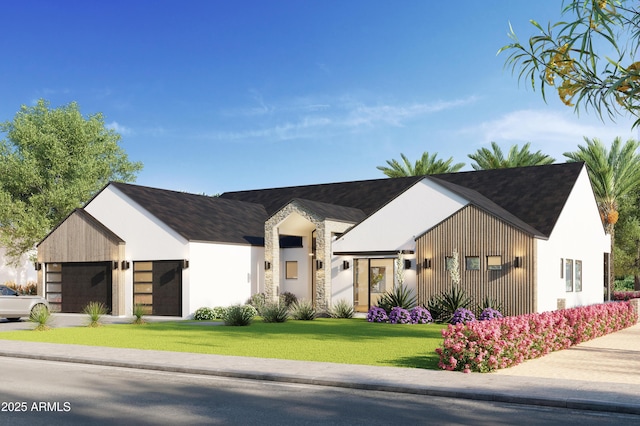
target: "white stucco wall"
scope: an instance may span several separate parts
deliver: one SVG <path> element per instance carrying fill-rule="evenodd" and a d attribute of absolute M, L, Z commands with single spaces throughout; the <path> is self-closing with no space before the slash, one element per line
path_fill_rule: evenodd
<path fill-rule="evenodd" d="M 24 285 L 29 282 L 33 282 L 37 281 L 37 272 L 32 261 L 29 258 L 31 254 L 35 255 L 35 251 L 31 253 L 26 254 L 21 257 L 17 266 L 9 265 L 8 261 L 5 257 L 5 251 L 3 247 L 0 247 L 0 284 L 11 282 L 15 283 L 19 285 Z"/>
<path fill-rule="evenodd" d="M 566 299 L 566 308 L 603 302 L 604 271 L 603 256 L 610 251 L 610 237 L 604 231 L 586 169 L 583 168 L 555 226 L 549 240 L 537 240 L 537 283 L 537 312 L 557 310 L 557 299 Z M 582 292 L 566 292 L 564 272 L 561 276 L 561 259 L 582 260 Z"/>
<path fill-rule="evenodd" d="M 152 215 L 113 186 L 108 186 L 86 206 L 85 210 L 126 242 L 126 260 L 165 260 L 188 259 L 188 241 Z"/>
<path fill-rule="evenodd" d="M 312 300 L 311 277 L 311 259 L 309 255 L 311 251 L 309 247 L 309 237 L 303 237 L 303 247 L 299 248 L 292 248 L 280 249 L 280 275 L 281 273 L 280 282 L 279 294 L 286 292 L 290 292 L 296 295 L 298 299 Z M 298 265 L 298 279 L 286 279 L 286 268 L 285 266 L 287 261 L 296 261 Z"/>
<path fill-rule="evenodd" d="M 354 280 L 354 262 L 352 257 L 346 256 L 333 256 L 331 264 L 331 281 L 332 287 L 331 302 L 331 306 L 335 306 L 341 299 L 352 305 L 354 301 L 354 290 L 353 286 Z M 344 269 L 343 265 L 343 261 L 349 261 L 349 269 Z"/>
<path fill-rule="evenodd" d="M 199 243 L 191 242 L 189 256 L 190 260 L 188 287 L 183 281 L 183 306 L 183 316 L 191 315 L 200 307 L 228 306 L 234 304 L 244 304 L 252 294 L 252 289 L 257 288 L 259 279 L 252 270 L 258 269 L 258 262 L 263 262 L 260 252 L 247 245 L 240 245 L 205 243 Z"/>
<path fill-rule="evenodd" d="M 428 179 L 423 179 L 391 202 L 373 214 L 343 236 L 333 243 L 333 252 L 359 252 L 415 250 L 415 237 L 448 217 L 468 203 L 465 199 L 441 187 Z"/>

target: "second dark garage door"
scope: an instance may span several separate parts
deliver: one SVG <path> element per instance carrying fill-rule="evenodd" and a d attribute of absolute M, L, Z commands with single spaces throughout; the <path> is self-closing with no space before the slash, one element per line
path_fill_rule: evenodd
<path fill-rule="evenodd" d="M 111 262 L 98 262 L 94 263 L 63 263 L 61 272 L 62 280 L 62 302 L 61 311 L 67 313 L 81 313 L 86 305 L 90 302 L 99 302 L 104 304 L 107 308 L 108 312 L 111 312 L 112 304 L 112 269 Z"/>

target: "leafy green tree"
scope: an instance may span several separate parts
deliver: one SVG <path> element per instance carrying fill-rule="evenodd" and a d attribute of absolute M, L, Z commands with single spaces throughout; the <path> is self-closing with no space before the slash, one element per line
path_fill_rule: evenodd
<path fill-rule="evenodd" d="M 577 151 L 562 154 L 570 161 L 581 161 L 585 162 L 598 206 L 605 228 L 606 232 L 610 234 L 612 243 L 611 250 L 611 275 L 609 284 L 613 283 L 615 276 L 615 226 L 619 217 L 619 203 L 624 197 L 640 187 L 640 156 L 637 151 L 640 146 L 640 142 L 630 139 L 623 145 L 620 138 L 615 138 L 609 151 L 601 141 L 595 138 L 591 139 L 585 137 L 586 146 L 579 145 Z M 610 288 L 609 286 L 607 298 L 610 298 Z"/>
<path fill-rule="evenodd" d="M 41 98 L 34 107 L 23 106 L 11 121 L 0 123 L 0 132 L 6 133 L 6 139 L 0 140 L 0 244 L 5 247 L 7 257 L 15 262 L 23 254 L 27 252 L 74 209 L 81 206 L 109 181 L 133 181 L 142 167 L 142 163 L 129 161 L 125 152 L 118 144 L 121 138 L 114 130 L 106 128 L 102 114 L 98 113 L 85 118 L 75 102 L 58 108 L 50 108 L 49 103 Z"/>
<path fill-rule="evenodd" d="M 382 166 L 376 166 L 380 170 L 387 176 L 393 178 L 397 177 L 416 176 L 447 173 L 456 172 L 464 167 L 464 163 L 459 163 L 453 164 L 453 156 L 447 160 L 437 159 L 437 153 L 429 154 L 428 152 L 424 152 L 421 158 L 412 164 L 405 155 L 401 153 L 402 164 L 395 159 L 387 160 L 388 167 Z"/>
<path fill-rule="evenodd" d="M 526 143 L 520 150 L 517 145 L 513 145 L 510 149 L 506 158 L 501 149 L 496 142 L 491 142 L 492 151 L 485 147 L 480 149 L 475 153 L 467 156 L 476 162 L 471 164 L 473 170 L 483 170 L 507 168 L 552 164 L 555 159 L 539 151 L 533 153 L 529 151 L 530 143 Z"/>
<path fill-rule="evenodd" d="M 640 210 L 639 206 L 640 198 L 640 187 L 625 197 L 619 202 L 619 209 L 620 211 L 619 220 L 616 225 L 615 258 L 615 269 L 617 277 L 633 275 L 634 279 L 634 290 L 640 290 Z"/>
<path fill-rule="evenodd" d="M 534 20 L 530 21 L 539 33 L 529 38 L 528 42 L 521 43 L 511 27 L 509 35 L 513 42 L 498 50 L 509 52 L 506 63 L 520 79 L 530 82 L 535 91 L 537 85 L 546 101 L 545 89 L 549 86 L 555 88 L 562 102 L 578 111 L 581 106 L 587 109 L 592 108 L 602 117 L 606 115 L 612 118 L 629 111 L 636 119 L 634 127 L 640 124 L 639 112 L 640 106 L 640 64 L 635 58 L 640 42 L 640 10 L 636 1 L 622 0 L 573 0 L 564 2 L 561 20 L 544 27 Z"/>

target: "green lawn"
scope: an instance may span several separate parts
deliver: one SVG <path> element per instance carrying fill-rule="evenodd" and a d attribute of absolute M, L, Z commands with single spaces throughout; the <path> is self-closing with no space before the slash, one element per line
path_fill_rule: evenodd
<path fill-rule="evenodd" d="M 107 325 L 96 328 L 80 327 L 53 329 L 45 332 L 27 331 L 2 332 L 0 339 L 158 350 L 285 359 L 318 361 L 355 364 L 433 369 L 437 368 L 438 357 L 434 350 L 443 342 L 440 331 L 444 326 L 435 324 L 417 325 L 402 325 L 369 323 L 363 319 L 329 319 L 322 318 L 311 321 L 298 321 L 290 320 L 284 323 L 265 323 L 258 321 L 247 327 L 218 326 L 186 321 L 149 323 L 142 325 Z"/>

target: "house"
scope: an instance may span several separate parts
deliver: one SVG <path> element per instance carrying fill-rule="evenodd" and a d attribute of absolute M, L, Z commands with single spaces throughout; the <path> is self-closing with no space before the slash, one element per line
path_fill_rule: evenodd
<path fill-rule="evenodd" d="M 605 234 L 584 163 L 567 163 L 554 165 L 241 191 L 210 197 L 120 183 L 110 183 L 82 208 L 74 211 L 38 245 L 39 282 L 55 310 L 78 313 L 87 302 L 97 300 L 106 304 L 114 315 L 130 315 L 134 304 L 144 304 L 151 314 L 187 317 L 200 307 L 244 303 L 252 294 L 264 292 L 270 299 L 285 291 L 313 301 L 319 310 L 325 310 L 341 299 L 353 303 L 358 311 L 365 311 L 395 284 L 401 254 L 404 282 L 416 291 L 421 303 L 452 286 L 448 269 L 454 250 L 459 253 L 461 285 L 479 301 L 487 297 L 501 302 L 510 315 L 602 302 L 611 239 Z"/>

